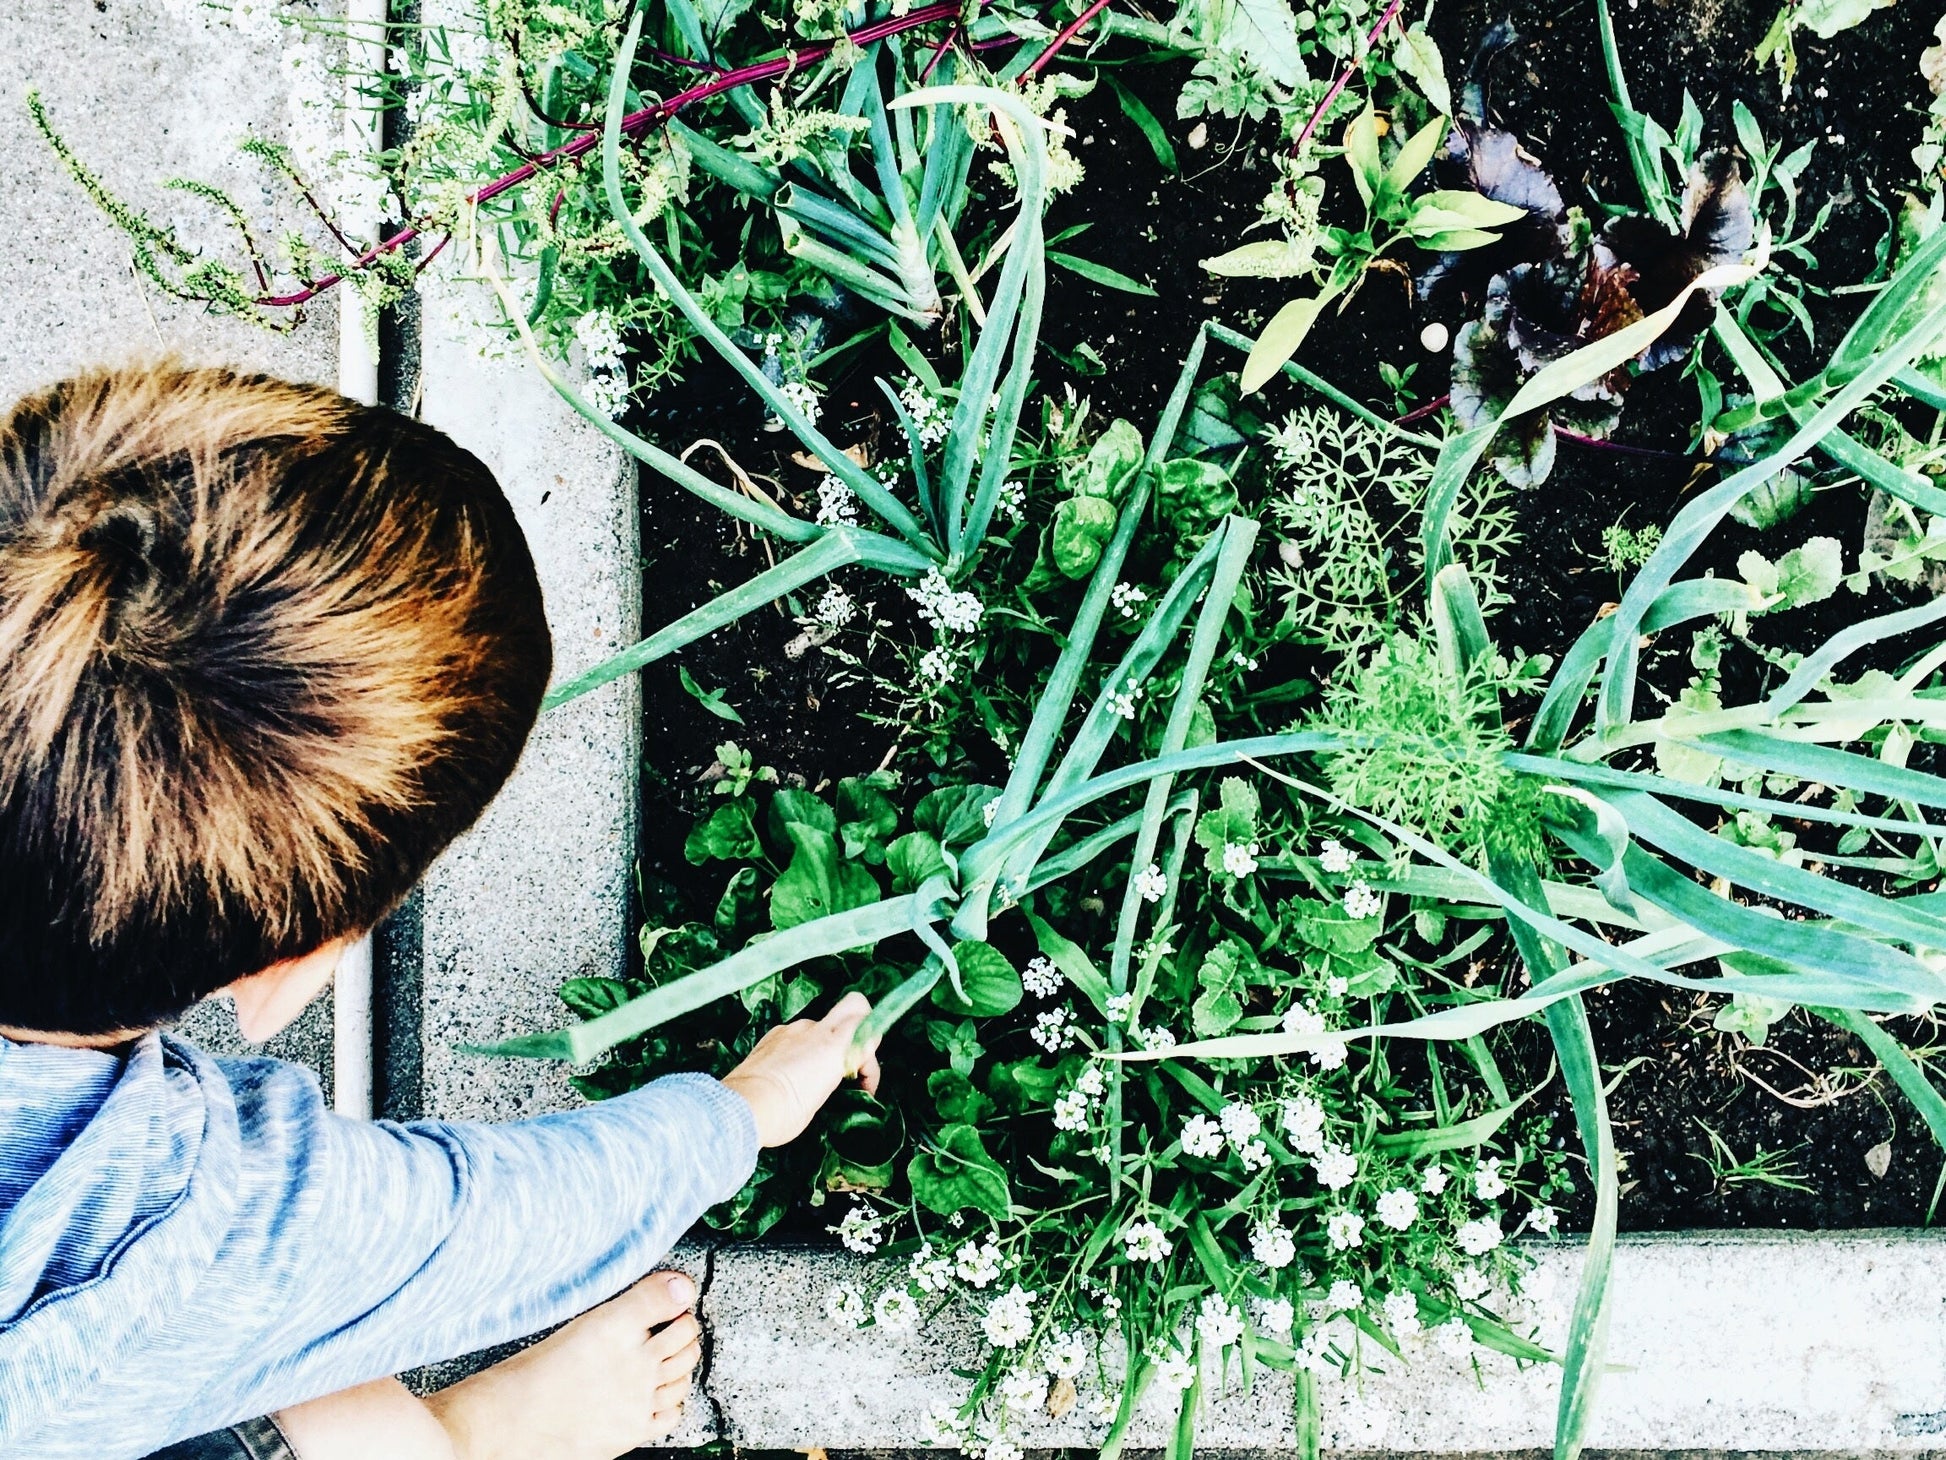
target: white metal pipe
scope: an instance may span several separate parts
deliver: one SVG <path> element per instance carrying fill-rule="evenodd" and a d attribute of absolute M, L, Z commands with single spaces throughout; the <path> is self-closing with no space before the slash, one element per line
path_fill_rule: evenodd
<path fill-rule="evenodd" d="M 354 946 L 340 962 L 334 985 L 333 1055 L 334 1107 L 338 1113 L 363 1120 L 373 1117 L 375 1048 L 373 946 L 369 935 Z M 377 151 L 383 142 L 379 88 L 364 83 L 385 73 L 387 0 L 346 0 L 344 11 L 348 48 L 344 108 L 345 145 L 353 155 Z M 374 337 L 358 292 L 348 283 L 338 287 L 338 389 L 342 394 L 367 404 L 377 404 L 379 359 Z"/>

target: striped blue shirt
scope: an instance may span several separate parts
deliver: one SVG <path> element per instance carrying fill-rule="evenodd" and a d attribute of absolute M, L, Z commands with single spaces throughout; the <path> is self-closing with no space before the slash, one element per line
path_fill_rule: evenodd
<path fill-rule="evenodd" d="M 708 1206 L 733 1194 L 753 1169 L 758 1140 L 747 1104 L 707 1076 L 671 1076 L 616 1100 L 505 1125 L 355 1122 L 331 1114 L 310 1071 L 271 1059 L 217 1059 L 169 1035 L 148 1034 L 123 1054 L 0 1041 L 0 1455 L 10 1460 L 131 1460 L 179 1440 L 373 1379 L 531 1333 L 592 1306 L 643 1274 Z"/>

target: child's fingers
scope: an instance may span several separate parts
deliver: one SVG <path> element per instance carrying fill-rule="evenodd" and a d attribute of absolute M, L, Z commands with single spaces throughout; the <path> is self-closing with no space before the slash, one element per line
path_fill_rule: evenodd
<path fill-rule="evenodd" d="M 861 1086 L 866 1093 L 875 1095 L 880 1084 L 881 1070 L 874 1043 L 864 1054 L 858 1073 Z"/>
<path fill-rule="evenodd" d="M 870 1011 L 871 1006 L 869 1001 L 861 992 L 853 991 L 846 994 L 820 1022 L 823 1027 L 834 1032 L 841 1032 L 848 1036 Z"/>

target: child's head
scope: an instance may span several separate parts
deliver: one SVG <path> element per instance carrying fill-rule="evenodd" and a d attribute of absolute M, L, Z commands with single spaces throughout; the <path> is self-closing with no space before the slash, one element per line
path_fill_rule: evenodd
<path fill-rule="evenodd" d="M 0 1026 L 83 1035 L 152 1026 L 235 980 L 376 924 L 504 784 L 532 725 L 550 668 L 550 646 L 534 567 L 511 510 L 487 468 L 428 426 L 315 388 L 219 370 L 164 366 L 86 374 L 22 401 L 0 420 Z"/>

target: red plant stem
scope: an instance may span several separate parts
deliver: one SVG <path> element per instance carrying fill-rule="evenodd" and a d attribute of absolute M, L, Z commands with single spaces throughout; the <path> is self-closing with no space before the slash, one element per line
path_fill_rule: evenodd
<path fill-rule="evenodd" d="M 1057 53 L 1085 27 L 1087 23 L 1106 7 L 1110 0 L 1095 0 L 1087 9 L 1059 33 L 1041 54 L 1028 66 L 1023 74 L 1027 76 L 1037 75 L 1042 68 L 1051 62 Z M 1402 0 L 1395 0 L 1394 10 Z"/>
<path fill-rule="evenodd" d="M 934 50 L 920 76 L 921 85 L 926 84 L 937 67 L 960 33 L 960 28 L 957 24 L 949 28 Z"/>
<path fill-rule="evenodd" d="M 1436 399 L 1396 419 L 1394 425 L 1406 425 L 1435 413 L 1450 403 L 1450 395 L 1442 395 Z"/>
<path fill-rule="evenodd" d="M 1551 428 L 1558 438 L 1598 450 L 1660 459 L 1693 463 L 1710 459 L 1695 457 L 1682 453 L 1625 444 L 1593 437 L 1574 432 L 1556 425 Z"/>
<path fill-rule="evenodd" d="M 800 48 L 775 59 L 730 71 L 623 118 L 620 131 L 633 137 L 672 116 L 682 108 L 725 91 L 791 73 L 832 53 L 836 40 Z M 602 132 L 589 132 L 543 154 L 482 186 L 465 199 L 470 206 L 479 206 L 559 164 L 576 163 L 601 143 Z M 421 236 L 423 227 L 413 223 L 360 254 L 344 271 L 324 276 L 297 293 L 256 299 L 260 307 L 288 307 L 305 303 L 339 284 L 347 274 Z M 962 10 L 957 0 L 945 0 L 915 9 L 904 16 L 877 22 L 849 33 L 848 39 L 860 47 L 944 19 L 957 19 Z M 976 11 L 986 0 L 972 0 Z"/>
<path fill-rule="evenodd" d="M 1310 137 L 1319 122 L 1356 72 L 1361 69 L 1365 59 L 1381 34 L 1402 8 L 1403 0 L 1392 1 L 1367 37 L 1364 49 L 1346 65 L 1309 118 L 1291 148 L 1292 155 L 1296 155 Z"/>

